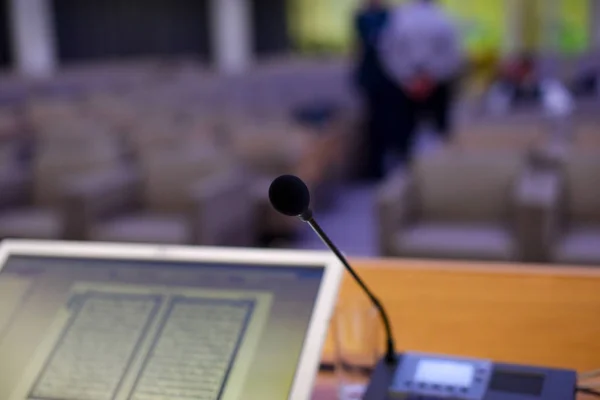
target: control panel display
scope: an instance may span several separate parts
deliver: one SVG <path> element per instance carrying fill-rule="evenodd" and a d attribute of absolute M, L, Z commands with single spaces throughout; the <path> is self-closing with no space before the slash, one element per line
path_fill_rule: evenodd
<path fill-rule="evenodd" d="M 470 387 L 473 381 L 475 373 L 474 364 L 440 360 L 431 360 L 426 359 L 419 361 L 417 366 L 414 381 L 418 383 L 422 383 L 436 385 L 449 385 L 457 387 Z"/>
<path fill-rule="evenodd" d="M 488 360 L 482 360 L 417 353 L 404 353 L 401 359 L 391 386 L 388 391 L 390 397 L 397 399 L 409 399 L 416 398 L 466 400 L 483 400 L 488 386 L 492 369 L 492 363 Z"/>

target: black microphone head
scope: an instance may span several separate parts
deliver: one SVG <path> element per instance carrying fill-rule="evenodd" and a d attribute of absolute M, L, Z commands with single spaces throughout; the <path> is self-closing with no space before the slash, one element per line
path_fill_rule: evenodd
<path fill-rule="evenodd" d="M 270 186 L 269 191 L 269 198 L 272 205 L 277 211 L 285 215 L 297 217 L 308 216 L 310 212 L 309 208 L 310 204 L 310 193 L 308 188 L 302 180 L 296 176 L 290 175 L 284 175 L 275 179 Z"/>

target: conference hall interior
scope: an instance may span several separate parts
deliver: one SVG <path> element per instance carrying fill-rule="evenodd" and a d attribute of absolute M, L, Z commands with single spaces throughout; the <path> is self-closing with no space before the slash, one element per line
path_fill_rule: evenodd
<path fill-rule="evenodd" d="M 315 217 L 346 255 L 356 256 L 443 259 L 574 265 L 600 265 L 600 1 L 590 0 L 445 0 L 440 2 L 459 28 L 465 63 L 451 111 L 451 134 L 443 141 L 429 123 L 420 124 L 409 162 L 398 158 L 393 149 L 385 153 L 385 171 L 379 179 L 366 176 L 370 140 L 365 103 L 353 79 L 357 61 L 354 19 L 361 1 L 335 0 L 102 0 L 1 0 L 0 5 L 0 239 L 12 238 L 190 245 L 326 249 L 303 221 L 278 214 L 269 204 L 268 191 L 272 179 L 285 174 L 299 175 L 309 186 Z M 517 71 L 523 65 L 531 69 L 535 81 L 523 90 Z M 501 92 L 506 78 L 515 92 Z M 388 1 L 390 10 L 403 1 Z"/>

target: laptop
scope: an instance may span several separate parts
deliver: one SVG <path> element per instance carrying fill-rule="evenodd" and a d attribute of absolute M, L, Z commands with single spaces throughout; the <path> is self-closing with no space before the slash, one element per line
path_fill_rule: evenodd
<path fill-rule="evenodd" d="M 274 400 L 281 399 L 302 400 L 310 399 L 344 267 L 331 255 L 322 252 L 187 247 L 6 240 L 0 246 L 0 400 Z"/>

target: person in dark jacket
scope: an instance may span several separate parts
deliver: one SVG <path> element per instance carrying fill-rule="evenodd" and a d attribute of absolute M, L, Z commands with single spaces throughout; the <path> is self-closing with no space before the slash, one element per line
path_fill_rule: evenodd
<path fill-rule="evenodd" d="M 367 159 L 367 178 L 377 180 L 384 176 L 385 159 L 388 146 L 396 133 L 395 130 L 394 117 L 398 110 L 395 109 L 393 82 L 386 74 L 381 63 L 379 53 L 379 46 L 380 36 L 388 22 L 389 12 L 382 0 L 368 0 L 355 17 L 354 26 L 357 38 L 355 82 L 364 101 L 367 116 L 366 143 L 368 148 Z"/>

